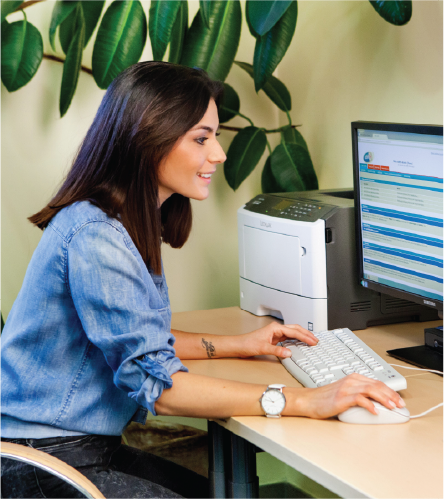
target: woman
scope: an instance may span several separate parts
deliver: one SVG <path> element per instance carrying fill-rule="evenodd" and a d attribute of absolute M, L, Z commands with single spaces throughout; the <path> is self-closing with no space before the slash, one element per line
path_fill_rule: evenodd
<path fill-rule="evenodd" d="M 232 336 L 197 335 L 170 329 L 171 313 L 160 253 L 161 240 L 178 249 L 186 242 L 191 228 L 190 198 L 203 201 L 209 194 L 209 184 L 217 164 L 225 162 L 225 155 L 217 140 L 218 108 L 223 84 L 210 80 L 204 71 L 158 62 L 143 62 L 126 69 L 110 86 L 63 185 L 48 205 L 29 219 L 45 232 L 32 258 L 20 292 L 7 321 L 2 338 L 2 438 L 32 446 L 55 455 L 82 471 L 108 497 L 175 497 L 175 493 L 205 497 L 205 483 L 181 469 L 119 444 L 122 431 L 131 420 L 144 422 L 148 410 L 155 414 L 213 418 L 263 414 L 259 400 L 266 386 L 220 380 L 189 373 L 180 360 L 207 358 L 208 347 L 212 358 L 272 354 L 286 358 L 291 353 L 276 343 L 286 338 L 298 338 L 313 346 L 318 341 L 310 332 L 297 325 L 285 326 L 275 323 L 246 335 Z M 370 397 L 389 407 L 404 405 L 399 395 L 381 383 L 355 374 L 330 385 L 317 389 L 285 388 L 286 406 L 282 414 L 327 418 L 357 404 L 375 413 Z M 3 496 L 42 497 L 66 497 L 69 493 L 40 472 L 7 463 L 2 471 Z M 185 488 L 188 483 L 196 483 L 195 489 Z"/>

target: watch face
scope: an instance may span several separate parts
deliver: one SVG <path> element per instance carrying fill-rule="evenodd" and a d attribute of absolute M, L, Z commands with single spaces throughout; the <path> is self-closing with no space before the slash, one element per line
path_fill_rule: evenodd
<path fill-rule="evenodd" d="M 267 414 L 273 415 L 277 415 L 281 413 L 285 406 L 285 397 L 282 392 L 276 389 L 270 389 L 266 391 L 262 398 L 262 406 L 264 410 Z"/>

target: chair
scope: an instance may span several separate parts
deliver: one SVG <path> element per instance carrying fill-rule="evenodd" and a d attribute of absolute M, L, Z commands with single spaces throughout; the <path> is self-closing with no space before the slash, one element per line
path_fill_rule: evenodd
<path fill-rule="evenodd" d="M 83 475 L 75 469 L 57 458 L 51 455 L 33 448 L 8 442 L 1 442 L 1 457 L 16 460 L 42 469 L 58 477 L 71 485 L 87 497 L 91 499 L 105 499 L 102 493 Z"/>

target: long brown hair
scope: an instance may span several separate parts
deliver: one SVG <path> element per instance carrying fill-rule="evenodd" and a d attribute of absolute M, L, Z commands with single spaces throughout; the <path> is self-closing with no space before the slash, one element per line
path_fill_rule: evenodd
<path fill-rule="evenodd" d="M 190 199 L 175 193 L 158 208 L 158 175 L 159 165 L 172 149 L 177 140 L 202 119 L 212 97 L 218 107 L 224 84 L 210 79 L 203 70 L 162 62 L 140 62 L 126 69 L 112 82 L 103 99 L 94 120 L 60 189 L 47 206 L 28 219 L 42 230 L 60 210 L 73 203 L 86 200 L 99 207 L 111 217 L 119 217 L 147 265 L 157 274 L 161 273 L 160 239 L 176 248 L 181 248 L 188 238 L 191 229 L 192 219 Z"/>

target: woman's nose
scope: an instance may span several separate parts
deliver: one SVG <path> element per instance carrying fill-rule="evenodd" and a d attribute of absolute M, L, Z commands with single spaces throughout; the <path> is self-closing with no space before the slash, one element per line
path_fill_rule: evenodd
<path fill-rule="evenodd" d="M 211 154 L 209 160 L 213 163 L 219 164 L 220 163 L 224 163 L 226 160 L 226 155 L 220 144 L 216 140 L 216 142 L 213 149 L 212 148 Z"/>

